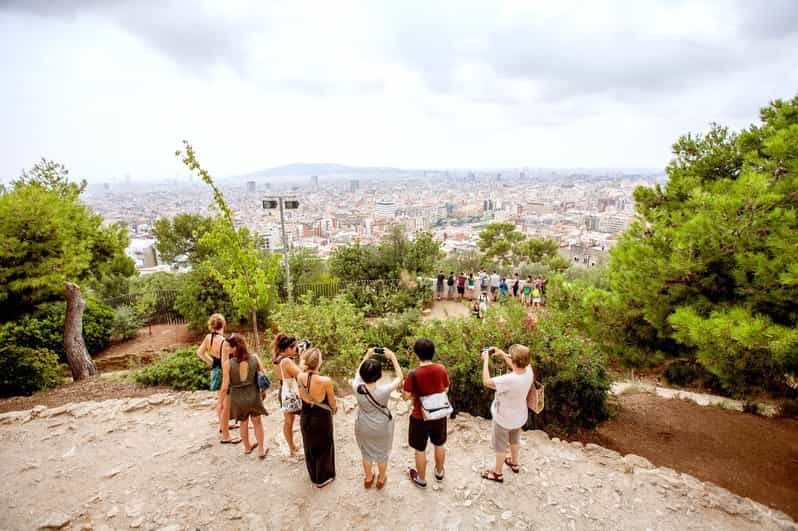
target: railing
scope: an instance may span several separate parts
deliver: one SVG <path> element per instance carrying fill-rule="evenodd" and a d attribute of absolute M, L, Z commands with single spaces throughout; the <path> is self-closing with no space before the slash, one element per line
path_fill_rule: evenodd
<path fill-rule="evenodd" d="M 186 320 L 175 307 L 178 290 L 174 289 L 162 289 L 128 294 L 105 300 L 104 303 L 114 308 L 125 305 L 135 308 L 143 317 L 146 325 L 159 324 L 186 324 Z"/>
<path fill-rule="evenodd" d="M 399 280 L 393 279 L 346 281 L 336 279 L 324 282 L 294 284 L 292 288 L 294 300 L 296 300 L 307 294 L 311 294 L 315 297 L 321 297 L 332 298 L 352 288 L 359 287 L 371 287 L 376 288 L 399 289 Z M 281 302 L 287 302 L 287 291 L 283 285 L 278 291 L 278 297 Z"/>

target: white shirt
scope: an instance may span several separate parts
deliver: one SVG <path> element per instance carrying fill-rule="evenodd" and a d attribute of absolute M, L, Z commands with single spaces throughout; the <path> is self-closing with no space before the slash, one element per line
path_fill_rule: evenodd
<path fill-rule="evenodd" d="M 495 273 L 490 276 L 491 281 L 491 285 L 494 287 L 499 287 L 500 283 L 500 277 L 501 276 L 496 273 Z"/>
<path fill-rule="evenodd" d="M 511 372 L 491 379 L 496 387 L 495 397 L 491 407 L 491 413 L 493 418 L 499 426 L 509 430 L 520 428 L 527 422 L 528 412 L 526 398 L 533 381 L 533 373 L 531 367 L 527 367 L 524 373 L 518 374 Z"/>

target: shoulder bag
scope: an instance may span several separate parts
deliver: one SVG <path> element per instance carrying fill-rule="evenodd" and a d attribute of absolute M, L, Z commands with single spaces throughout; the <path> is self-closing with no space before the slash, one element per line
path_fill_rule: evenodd
<path fill-rule="evenodd" d="M 389 421 L 392 420 L 392 415 L 387 405 L 383 405 L 376 401 L 365 384 L 361 384 L 358 388 L 358 393 L 365 395 L 369 401 L 374 407 L 385 415 Z"/>
<path fill-rule="evenodd" d="M 453 409 L 449 401 L 448 396 L 445 392 L 436 393 L 423 396 L 417 394 L 419 390 L 414 370 L 411 370 L 409 373 L 416 396 L 418 397 L 421 405 L 422 416 L 425 421 L 438 420 L 447 417 L 453 413 Z"/>
<path fill-rule="evenodd" d="M 535 380 L 533 375 L 533 381 L 528 392 L 526 400 L 528 409 L 536 414 L 540 414 L 543 410 L 545 405 L 545 393 L 544 395 L 545 385 Z"/>
<path fill-rule="evenodd" d="M 296 378 L 285 379 L 281 364 L 284 358 L 283 357 L 278 365 L 281 377 L 280 396 L 281 410 L 290 413 L 297 413 L 301 411 L 302 403 L 299 392 Z"/>

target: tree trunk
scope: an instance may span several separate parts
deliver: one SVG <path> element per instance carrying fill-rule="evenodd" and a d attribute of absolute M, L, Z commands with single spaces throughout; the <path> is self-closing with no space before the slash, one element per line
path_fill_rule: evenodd
<path fill-rule="evenodd" d="M 82 319 L 85 306 L 85 302 L 81 295 L 79 286 L 70 282 L 66 282 L 64 292 L 67 304 L 64 328 L 64 348 L 74 382 L 97 374 L 96 367 L 88 352 L 82 333 Z"/>
<path fill-rule="evenodd" d="M 255 345 L 255 351 L 260 354 L 260 340 L 258 331 L 257 320 L 257 313 L 256 309 L 252 309 L 251 312 Z"/>

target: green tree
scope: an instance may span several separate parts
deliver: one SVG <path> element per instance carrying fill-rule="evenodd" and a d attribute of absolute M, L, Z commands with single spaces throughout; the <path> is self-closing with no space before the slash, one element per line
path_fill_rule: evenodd
<path fill-rule="evenodd" d="M 209 249 L 200 243 L 203 236 L 210 230 L 212 221 L 210 217 L 189 213 L 176 214 L 172 219 L 166 218 L 158 219 L 155 223 L 152 231 L 157 241 L 156 248 L 164 261 L 177 267 L 199 264 L 213 255 L 213 249 Z"/>
<path fill-rule="evenodd" d="M 53 192 L 61 199 L 76 199 L 85 189 L 87 184 L 85 180 L 76 183 L 69 180 L 69 171 L 63 164 L 41 158 L 31 169 L 23 171 L 20 177 L 16 180 L 11 182 L 13 186 L 23 185 L 27 184 L 31 185 L 35 185 Z"/>
<path fill-rule="evenodd" d="M 513 254 L 521 257 L 530 262 L 536 263 L 544 261 L 545 258 L 558 255 L 559 243 L 555 240 L 532 237 L 522 242 L 513 249 Z"/>
<path fill-rule="evenodd" d="M 209 172 L 199 165 L 194 149 L 188 142 L 184 141 L 184 150 L 179 150 L 175 153 L 191 171 L 197 173 L 204 182 L 210 186 L 213 192 L 214 202 L 211 207 L 215 212 L 210 229 L 202 237 L 199 242 L 202 246 L 216 250 L 215 257 L 207 262 L 213 275 L 220 281 L 240 316 L 249 316 L 252 322 L 257 351 L 261 350 L 257 324 L 257 310 L 267 306 L 275 289 L 278 265 L 277 255 L 267 255 L 257 246 L 257 238 L 250 234 L 248 229 L 235 227 L 232 211 L 227 204 L 222 193 L 215 184 Z"/>
<path fill-rule="evenodd" d="M 102 226 L 102 217 L 93 214 L 78 198 L 81 187 L 65 180 L 65 169 L 58 174 L 59 165 L 39 163 L 0 195 L 0 312 L 0 319 L 10 319 L 30 311 L 38 304 L 63 298 L 64 281 L 103 283 L 112 278 L 133 273 L 132 262 L 123 254 L 128 242 L 127 230 L 117 225 Z"/>
<path fill-rule="evenodd" d="M 486 259 L 496 261 L 504 265 L 511 263 L 511 258 L 518 243 L 524 240 L 524 235 L 516 229 L 515 224 L 508 222 L 497 222 L 488 224 L 486 228 L 480 233 L 478 244 Z"/>
<path fill-rule="evenodd" d="M 636 344 L 637 348 L 661 350 L 672 353 L 694 353 L 705 367 L 722 380 L 728 391 L 737 392 L 783 384 L 785 374 L 798 371 L 798 338 L 794 332 L 798 321 L 798 170 L 798 97 L 788 101 L 775 101 L 761 111 L 761 123 L 736 135 L 715 124 L 706 135 L 685 135 L 674 146 L 675 157 L 666 170 L 670 179 L 666 187 L 639 188 L 634 192 L 640 219 L 630 226 L 611 253 L 610 283 L 621 312 L 639 328 L 630 337 L 654 339 Z"/>

